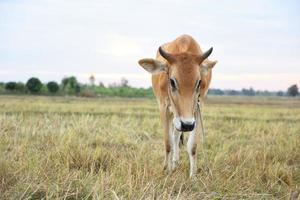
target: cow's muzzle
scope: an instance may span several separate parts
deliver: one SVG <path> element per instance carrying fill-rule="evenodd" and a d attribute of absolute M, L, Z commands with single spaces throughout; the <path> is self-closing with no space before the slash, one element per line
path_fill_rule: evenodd
<path fill-rule="evenodd" d="M 194 118 L 186 119 L 178 117 L 176 117 L 176 119 L 175 117 L 173 121 L 175 128 L 179 131 L 184 132 L 193 131 L 195 127 L 195 120 Z"/>

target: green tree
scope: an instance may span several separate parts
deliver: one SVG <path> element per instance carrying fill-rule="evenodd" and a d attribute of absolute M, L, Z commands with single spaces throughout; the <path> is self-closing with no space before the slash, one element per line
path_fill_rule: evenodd
<path fill-rule="evenodd" d="M 248 89 L 243 88 L 241 92 L 242 92 L 243 95 L 248 96 L 255 96 L 255 92 L 253 88 L 251 87 Z"/>
<path fill-rule="evenodd" d="M 59 90 L 59 86 L 58 83 L 55 82 L 55 81 L 51 81 L 47 83 L 47 88 L 50 93 L 55 93 Z"/>
<path fill-rule="evenodd" d="M 0 93 L 3 93 L 5 90 L 5 83 L 4 82 L 0 82 Z"/>
<path fill-rule="evenodd" d="M 26 84 L 27 89 L 32 93 L 36 93 L 40 92 L 41 89 L 43 85 L 39 79 L 34 77 L 33 77 L 29 79 Z"/>
<path fill-rule="evenodd" d="M 294 85 L 290 86 L 287 91 L 288 96 L 291 96 L 295 97 L 295 96 L 299 95 L 299 90 L 297 85 L 295 83 Z"/>
<path fill-rule="evenodd" d="M 17 83 L 15 82 L 7 82 L 5 85 L 5 90 L 10 91 L 10 92 L 15 91 L 17 87 Z"/>
<path fill-rule="evenodd" d="M 16 83 L 16 91 L 19 91 L 17 92 L 23 93 L 25 90 L 25 84 L 21 82 L 17 82 L 19 83 Z"/>
<path fill-rule="evenodd" d="M 79 93 L 81 90 L 80 85 L 77 80 L 76 77 L 72 76 L 70 77 L 66 77 L 62 79 L 62 87 L 63 91 L 70 94 Z"/>
<path fill-rule="evenodd" d="M 68 83 L 69 79 L 68 77 L 64 77 L 61 82 L 62 88 L 62 90 L 66 90 L 65 89 Z"/>

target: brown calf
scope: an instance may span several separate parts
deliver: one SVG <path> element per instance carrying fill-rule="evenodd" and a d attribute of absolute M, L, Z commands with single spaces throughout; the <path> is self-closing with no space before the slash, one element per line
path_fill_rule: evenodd
<path fill-rule="evenodd" d="M 191 131 L 187 144 L 187 149 L 190 161 L 190 176 L 194 176 L 196 169 L 196 159 L 197 135 L 196 133 L 199 129 L 200 124 L 198 115 L 196 113 L 198 100 L 202 103 L 208 90 L 212 75 L 212 69 L 218 61 L 210 61 L 206 58 L 212 53 L 212 48 L 203 53 L 200 47 L 192 37 L 187 35 L 182 35 L 173 41 L 165 44 L 160 47 L 157 53 L 156 59 L 147 58 L 139 60 L 139 63 L 144 69 L 152 74 L 152 86 L 159 105 L 161 119 L 164 127 L 166 157 L 165 155 L 164 169 L 173 170 L 176 166 L 179 160 L 179 143 L 182 132 Z"/>

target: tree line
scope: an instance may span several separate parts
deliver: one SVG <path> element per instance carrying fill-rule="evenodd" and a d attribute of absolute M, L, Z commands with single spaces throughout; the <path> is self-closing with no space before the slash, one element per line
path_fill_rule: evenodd
<path fill-rule="evenodd" d="M 128 80 L 123 78 L 119 83 L 112 83 L 107 86 L 105 86 L 101 81 L 97 86 L 94 82 L 95 79 L 91 76 L 90 79 L 90 84 L 84 84 L 79 82 L 75 76 L 68 77 L 64 77 L 59 84 L 57 81 L 51 81 L 47 83 L 42 83 L 39 78 L 33 77 L 29 79 L 26 83 L 18 82 L 11 81 L 6 83 L 0 82 L 0 94 L 17 94 L 50 95 L 70 95 L 87 97 L 104 96 L 113 97 L 111 96 L 128 97 L 153 97 L 152 87 L 146 88 L 140 88 L 132 87 L 128 85 Z"/>
<path fill-rule="evenodd" d="M 121 80 L 119 83 L 112 83 L 106 86 L 101 82 L 97 85 L 95 84 L 95 80 L 94 76 L 89 77 L 90 83 L 88 84 L 79 83 L 75 76 L 71 76 L 69 77 L 64 77 L 59 84 L 57 81 L 51 81 L 47 83 L 42 83 L 39 78 L 33 77 L 29 79 L 26 83 L 18 82 L 11 81 L 6 83 L 0 82 L 0 94 L 31 94 L 54 95 L 73 95 L 86 97 L 103 96 L 136 97 L 154 97 L 153 92 L 151 87 L 147 88 L 138 88 L 130 86 L 127 79 L 123 78 Z M 234 90 L 226 89 L 228 90 L 216 89 L 209 89 L 208 94 L 213 95 L 243 96 L 299 96 L 299 87 L 295 84 L 288 87 L 286 91 L 271 91 L 263 90 L 265 91 L 255 90 L 250 87 L 249 89 L 245 88 L 241 90 Z"/>
<path fill-rule="evenodd" d="M 288 87 L 286 91 L 277 91 L 259 90 L 254 90 L 252 87 L 248 88 L 250 89 L 244 88 L 241 90 L 237 90 L 227 89 L 223 90 L 219 89 L 209 89 L 208 94 L 217 95 L 237 96 L 290 96 L 294 97 L 299 95 L 299 89 L 297 85 L 295 84 L 294 84 L 289 87 Z"/>

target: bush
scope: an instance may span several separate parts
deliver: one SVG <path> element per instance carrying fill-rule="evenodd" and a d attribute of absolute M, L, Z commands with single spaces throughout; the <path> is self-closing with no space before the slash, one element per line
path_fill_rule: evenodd
<path fill-rule="evenodd" d="M 29 79 L 26 84 L 27 89 L 32 93 L 36 93 L 40 92 L 41 89 L 43 85 L 39 79 L 34 77 L 33 77 Z"/>
<path fill-rule="evenodd" d="M 95 97 L 96 96 L 94 92 L 87 90 L 83 90 L 85 91 L 81 91 L 79 95 L 82 97 Z"/>
<path fill-rule="evenodd" d="M 15 91 L 17 87 L 17 83 L 15 82 L 9 82 L 5 84 L 5 90 L 10 91 Z"/>
<path fill-rule="evenodd" d="M 49 82 L 47 84 L 47 88 L 50 93 L 56 93 L 59 89 L 59 85 L 54 81 Z"/>
<path fill-rule="evenodd" d="M 143 88 L 135 88 L 128 86 L 123 86 L 125 87 L 120 86 L 110 87 L 99 86 L 94 88 L 95 93 L 101 96 L 110 96 L 129 97 L 151 97 L 155 96 L 153 94 L 152 88 L 145 89 Z"/>
<path fill-rule="evenodd" d="M 276 94 L 276 96 L 284 96 L 284 92 L 282 91 L 278 91 Z"/>

